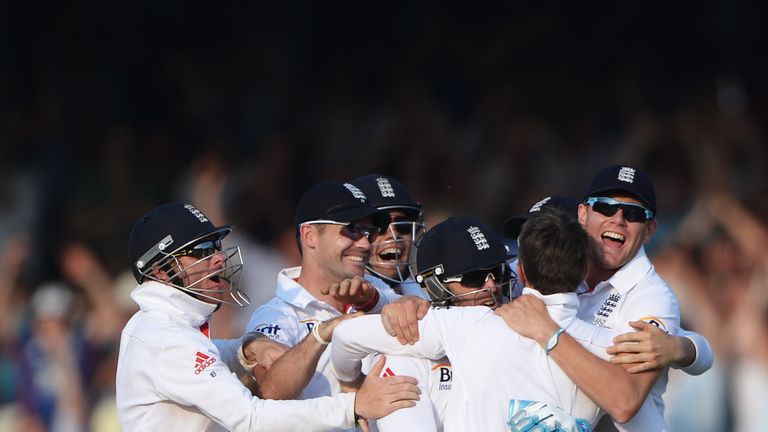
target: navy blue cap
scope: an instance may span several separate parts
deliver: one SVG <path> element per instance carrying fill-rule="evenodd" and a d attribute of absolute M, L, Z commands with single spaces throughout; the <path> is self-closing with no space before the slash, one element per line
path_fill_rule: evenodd
<path fill-rule="evenodd" d="M 512 257 L 502 240 L 488 225 L 474 218 L 464 217 L 451 217 L 436 225 L 426 232 L 417 246 L 417 253 L 416 262 L 419 274 L 440 265 L 444 268 L 442 274 L 446 277 L 458 276 L 468 271 L 492 266 L 504 262 Z"/>
<path fill-rule="evenodd" d="M 627 165 L 610 165 L 601 170 L 594 178 L 585 192 L 583 198 L 598 196 L 612 192 L 624 192 L 635 197 L 643 204 L 654 213 L 656 213 L 656 198 L 653 183 L 648 175 L 642 171 Z"/>
<path fill-rule="evenodd" d="M 297 227 L 303 223 L 318 220 L 329 220 L 350 223 L 368 217 L 373 217 L 380 212 L 371 205 L 365 194 L 357 187 L 351 184 L 333 181 L 326 181 L 314 185 L 305 192 L 298 205 L 295 217 L 295 223 Z"/>
<path fill-rule="evenodd" d="M 131 270 L 138 283 L 142 283 L 143 277 L 138 269 L 145 269 L 159 258 L 188 246 L 196 241 L 215 236 L 222 239 L 233 229 L 229 226 L 216 227 L 200 210 L 189 204 L 175 203 L 167 203 L 152 210 L 141 218 L 134 226 L 130 234 L 128 245 Z"/>
<path fill-rule="evenodd" d="M 422 211 L 422 207 L 420 203 L 414 201 L 403 184 L 399 181 L 391 177 L 378 174 L 371 174 L 353 179 L 350 183 L 358 187 L 368 198 L 372 206 L 380 210 L 385 210 L 398 209 L 409 215 L 413 216 L 414 220 L 420 216 Z"/>
<path fill-rule="evenodd" d="M 543 198 L 531 206 L 527 213 L 510 217 L 505 220 L 502 225 L 502 234 L 506 237 L 512 239 L 517 239 L 526 220 L 544 208 L 550 207 L 558 209 L 573 217 L 574 219 L 578 219 L 578 209 L 579 201 L 575 199 L 555 195 Z"/>

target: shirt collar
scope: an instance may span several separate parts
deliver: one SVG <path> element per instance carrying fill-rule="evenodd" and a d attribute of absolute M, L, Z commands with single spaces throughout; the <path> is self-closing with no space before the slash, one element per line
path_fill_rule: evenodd
<path fill-rule="evenodd" d="M 287 268 L 280 271 L 278 275 L 276 296 L 287 303 L 302 309 L 307 307 L 311 302 L 321 302 L 299 284 L 296 280 L 299 276 L 301 272 L 301 266 Z"/>
<path fill-rule="evenodd" d="M 619 292 L 624 293 L 628 291 L 637 284 L 649 272 L 654 268 L 647 256 L 642 245 L 635 256 L 627 263 L 618 270 L 607 282 L 612 286 L 616 288 Z"/>
<path fill-rule="evenodd" d="M 142 311 L 147 312 L 157 311 L 171 315 L 194 327 L 200 327 L 210 319 L 217 306 L 197 299 L 178 289 L 168 285 L 153 281 L 148 281 L 141 284 L 131 293 L 131 297 L 139 306 Z"/>
<path fill-rule="evenodd" d="M 546 305 L 552 319 L 562 328 L 567 328 L 576 317 L 579 305 L 579 300 L 577 295 L 573 292 L 552 294 L 548 295 L 543 295 L 537 290 L 526 287 L 521 291 L 525 295 L 532 295 L 542 300 Z"/>

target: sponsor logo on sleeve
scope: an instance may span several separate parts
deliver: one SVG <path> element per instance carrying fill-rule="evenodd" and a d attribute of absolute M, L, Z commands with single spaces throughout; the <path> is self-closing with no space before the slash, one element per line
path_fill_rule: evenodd
<path fill-rule="evenodd" d="M 436 373 L 439 377 L 439 385 L 438 389 L 441 391 L 447 391 L 451 390 L 452 382 L 452 369 L 450 363 L 441 363 L 432 367 L 432 372 Z"/>
<path fill-rule="evenodd" d="M 217 360 L 216 358 L 203 353 L 198 350 L 195 357 L 195 367 L 194 371 L 195 375 L 198 375 L 204 371 L 208 367 L 216 362 Z"/>
<path fill-rule="evenodd" d="M 273 339 L 280 339 L 280 333 L 283 329 L 276 323 L 269 323 L 267 324 L 262 324 L 255 326 L 254 330 L 263 334 Z"/>
<path fill-rule="evenodd" d="M 647 317 L 643 317 L 639 318 L 639 320 L 644 321 L 655 326 L 659 328 L 665 332 L 668 333 L 669 331 L 666 325 L 662 319 L 654 316 L 645 316 Z"/>

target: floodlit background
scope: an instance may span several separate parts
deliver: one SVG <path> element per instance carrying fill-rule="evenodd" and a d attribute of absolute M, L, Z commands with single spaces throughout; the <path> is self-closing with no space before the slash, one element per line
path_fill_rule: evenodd
<path fill-rule="evenodd" d="M 152 207 L 173 199 L 194 203 L 218 224 L 233 224 L 247 260 L 245 276 L 254 305 L 242 312 L 226 307 L 215 315 L 214 336 L 238 336 L 249 312 L 272 296 L 277 270 L 298 262 L 291 223 L 298 197 L 311 183 L 381 172 L 401 180 L 423 205 L 430 225 L 455 214 L 478 216 L 497 228 L 505 217 L 522 212 L 539 199 L 554 193 L 578 198 L 593 175 L 607 163 L 630 163 L 654 177 L 659 201 L 659 231 L 648 249 L 659 271 L 679 295 L 684 325 L 707 336 L 717 354 L 713 370 L 693 379 L 673 373 L 668 390 L 668 419 L 673 431 L 716 431 L 761 429 L 760 415 L 768 409 L 768 185 L 765 130 L 768 100 L 762 14 L 739 1 L 720 4 L 611 2 L 586 6 L 578 2 L 538 2 L 474 5 L 404 2 L 337 4 L 297 1 L 193 5 L 183 1 L 84 2 L 48 5 L 33 1 L 3 1 L 0 18 L 0 430 L 105 431 L 115 430 L 114 372 L 120 329 L 135 308 L 127 295 L 135 285 L 127 274 L 127 237 L 133 222 Z"/>

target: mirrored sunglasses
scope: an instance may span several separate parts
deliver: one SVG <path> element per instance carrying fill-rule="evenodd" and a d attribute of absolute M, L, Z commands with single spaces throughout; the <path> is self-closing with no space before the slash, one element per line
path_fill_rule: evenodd
<path fill-rule="evenodd" d="M 584 204 L 591 206 L 593 210 L 605 216 L 610 217 L 617 213 L 621 209 L 625 220 L 631 222 L 645 222 L 654 218 L 654 213 L 645 207 L 639 204 L 622 202 L 609 197 L 589 197 Z"/>
<path fill-rule="evenodd" d="M 222 244 L 220 239 L 212 240 L 199 243 L 193 246 L 189 249 L 182 250 L 175 253 L 174 256 L 178 257 L 183 256 L 190 256 L 194 257 L 198 259 L 202 259 L 222 250 Z"/>
<path fill-rule="evenodd" d="M 459 276 L 451 277 L 443 279 L 444 282 L 460 282 L 462 286 L 470 288 L 481 288 L 491 277 L 498 284 L 505 283 L 509 278 L 509 274 L 506 269 L 509 268 L 505 262 L 491 267 L 482 268 L 467 272 Z"/>

